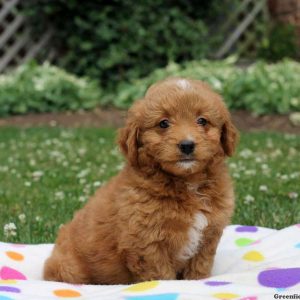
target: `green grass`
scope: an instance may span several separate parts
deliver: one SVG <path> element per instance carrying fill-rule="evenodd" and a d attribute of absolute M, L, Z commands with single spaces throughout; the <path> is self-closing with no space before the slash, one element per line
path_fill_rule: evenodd
<path fill-rule="evenodd" d="M 111 129 L 78 129 L 36 128 L 28 129 L 0 128 L 0 241 L 21 242 L 26 243 L 53 242 L 58 228 L 61 224 L 72 218 L 73 212 L 82 206 L 99 185 L 103 184 L 122 167 L 123 162 L 115 143 L 115 131 Z M 299 185 L 300 173 L 299 167 L 300 155 L 300 141 L 299 136 L 265 133 L 248 133 L 242 135 L 239 147 L 235 157 L 228 161 L 230 169 L 235 181 L 237 203 L 233 223 L 280 228 L 300 222 L 300 189 Z M 16 236 L 4 234 L 4 225 L 13 222 L 16 226 Z M 267 191 L 261 191 L 262 186 L 267 186 Z"/>

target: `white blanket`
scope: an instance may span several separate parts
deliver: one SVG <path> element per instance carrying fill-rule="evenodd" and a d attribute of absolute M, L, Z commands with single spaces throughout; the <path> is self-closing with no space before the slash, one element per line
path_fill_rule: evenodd
<path fill-rule="evenodd" d="M 233 225 L 226 228 L 218 248 L 213 269 L 213 276 L 205 280 L 189 281 L 152 281 L 128 286 L 122 285 L 109 286 L 105 285 L 74 285 L 63 283 L 43 281 L 41 276 L 44 261 L 49 255 L 53 246 L 49 244 L 41 245 L 20 245 L 4 243 L 0 243 L 0 300 L 25 299 L 31 300 L 56 299 L 89 299 L 112 300 L 116 299 L 131 300 L 183 300 L 222 299 L 254 300 L 261 299 L 278 299 L 282 296 L 298 294 L 299 298 L 289 298 L 293 299 L 300 299 L 300 224 L 278 230 L 249 226 Z"/>

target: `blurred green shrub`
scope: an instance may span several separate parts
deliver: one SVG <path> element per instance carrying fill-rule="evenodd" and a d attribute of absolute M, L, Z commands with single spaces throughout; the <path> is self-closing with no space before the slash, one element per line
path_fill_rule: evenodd
<path fill-rule="evenodd" d="M 40 66 L 33 62 L 22 65 L 8 74 L 0 75 L 0 116 L 19 114 L 23 114 L 29 112 L 48 112 L 68 110 L 90 109 L 96 106 L 99 102 L 101 98 L 101 94 L 100 89 L 97 83 L 85 78 L 79 78 L 70 74 L 63 70 L 45 63 Z"/>
<path fill-rule="evenodd" d="M 261 61 L 246 68 L 237 67 L 235 58 L 231 57 L 222 61 L 211 61 L 205 60 L 188 62 L 183 64 L 171 63 L 165 68 L 156 69 L 149 76 L 116 85 L 113 91 L 108 89 L 104 90 L 100 89 L 98 83 L 87 78 L 79 78 L 47 63 L 40 66 L 32 62 L 21 66 L 9 73 L 0 76 L 0 116 L 19 114 L 24 114 L 30 112 L 48 112 L 87 109 L 91 109 L 97 106 L 108 106 L 113 105 L 117 107 L 126 109 L 137 99 L 142 98 L 146 90 L 152 83 L 170 76 L 178 76 L 199 79 L 207 82 L 218 92 L 222 95 L 231 110 L 244 109 L 259 115 L 273 113 L 287 113 L 293 111 L 300 111 L 300 64 L 294 61 L 286 60 L 271 65 Z"/>
<path fill-rule="evenodd" d="M 45 28 L 49 25 L 54 28 L 54 41 L 60 50 L 60 65 L 79 75 L 85 75 L 100 81 L 103 86 L 114 87 L 116 82 L 145 76 L 158 67 L 164 67 L 171 61 L 179 62 L 204 58 L 211 52 L 208 35 L 207 22 L 216 22 L 216 16 L 224 13 L 229 1 L 205 0 L 178 1 L 170 0 L 147 0 L 143 1 L 121 0 L 104 1 L 56 0 L 49 1 L 39 0 L 24 0 L 25 13 L 30 16 L 32 27 L 37 34 L 43 33 Z"/>
<path fill-rule="evenodd" d="M 296 58 L 298 54 L 299 49 L 297 41 L 297 37 L 296 32 L 294 26 L 288 24 L 276 23 L 270 23 L 266 31 L 265 37 L 262 41 L 258 47 L 257 56 L 268 61 L 272 61 L 273 62 L 278 61 L 284 58 Z"/>
<path fill-rule="evenodd" d="M 258 115 L 272 113 L 287 113 L 291 111 L 300 111 L 300 64 L 294 61 L 286 60 L 273 64 L 268 64 L 264 62 L 258 62 L 247 68 L 243 69 L 235 66 L 235 59 L 232 57 L 222 61 L 193 61 L 181 65 L 174 63 L 169 64 L 166 68 L 156 70 L 146 77 L 141 79 L 133 80 L 129 83 L 121 83 L 113 93 L 105 94 L 102 100 L 105 103 L 113 103 L 116 107 L 127 108 L 137 99 L 142 97 L 148 87 L 153 83 L 169 76 L 179 76 L 203 80 L 207 82 L 218 92 L 223 96 L 229 108 L 234 110 L 239 109 L 244 109 L 252 112 Z"/>

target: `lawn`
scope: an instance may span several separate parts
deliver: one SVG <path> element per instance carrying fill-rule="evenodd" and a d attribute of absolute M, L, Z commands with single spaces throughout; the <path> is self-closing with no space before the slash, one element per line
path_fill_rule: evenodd
<path fill-rule="evenodd" d="M 82 129 L 34 128 L 30 129 L 0 128 L 0 240 L 4 241 L 30 243 L 53 242 L 58 228 L 61 224 L 72 218 L 73 212 L 82 206 L 93 192 L 121 169 L 123 165 L 123 160 L 114 141 L 116 132 L 112 129 Z M 277 228 L 282 228 L 300 221 L 300 171 L 299 167 L 300 155 L 300 136 L 284 134 L 258 133 L 242 133 L 238 150 L 234 158 L 228 161 L 231 173 L 235 181 L 237 205 L 232 223 L 263 226 Z"/>

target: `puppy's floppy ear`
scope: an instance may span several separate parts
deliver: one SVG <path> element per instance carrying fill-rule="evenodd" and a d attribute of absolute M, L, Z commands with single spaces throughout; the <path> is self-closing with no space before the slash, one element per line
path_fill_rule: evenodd
<path fill-rule="evenodd" d="M 228 117 L 222 127 L 221 140 L 221 144 L 223 148 L 224 152 L 227 156 L 232 156 L 235 150 L 239 135 L 237 130 L 235 126 L 233 124 L 230 118 L 231 117 Z"/>
<path fill-rule="evenodd" d="M 125 127 L 121 128 L 118 133 L 118 143 L 121 150 L 129 162 L 132 166 L 137 167 L 138 165 L 138 155 L 139 139 L 140 129 L 138 123 L 138 119 L 141 117 L 142 113 L 143 100 L 138 100 L 140 101 L 136 101 L 129 111 L 127 121 Z"/>
<path fill-rule="evenodd" d="M 131 165 L 135 167 L 138 166 L 138 145 L 139 129 L 137 125 L 133 122 L 127 122 L 125 126 L 125 127 L 120 129 L 118 133 L 118 142 L 122 152 L 128 160 L 128 161 Z"/>

